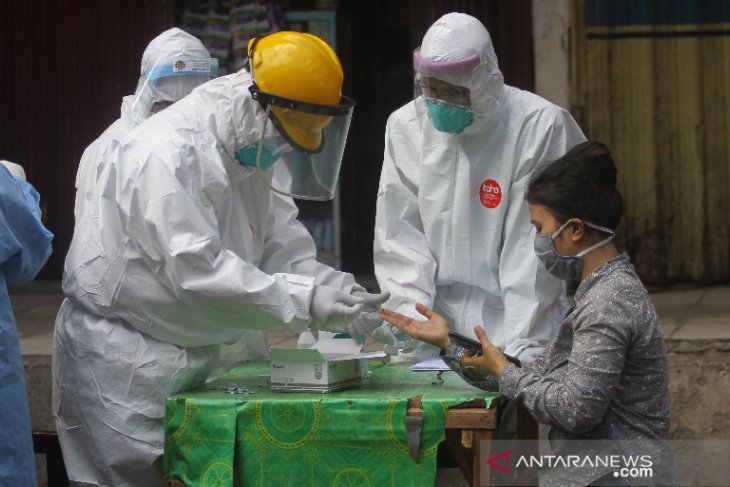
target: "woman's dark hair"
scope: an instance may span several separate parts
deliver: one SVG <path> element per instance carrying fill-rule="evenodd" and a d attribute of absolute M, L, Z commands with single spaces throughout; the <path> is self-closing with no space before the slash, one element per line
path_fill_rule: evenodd
<path fill-rule="evenodd" d="M 530 180 L 526 194 L 526 200 L 531 204 L 541 205 L 547 208 L 560 223 L 576 218 L 613 229 L 617 226 L 622 215 L 622 198 L 616 187 L 617 177 L 616 167 L 607 146 L 599 142 L 588 141 L 577 145 L 563 156 L 556 160 L 538 168 Z"/>

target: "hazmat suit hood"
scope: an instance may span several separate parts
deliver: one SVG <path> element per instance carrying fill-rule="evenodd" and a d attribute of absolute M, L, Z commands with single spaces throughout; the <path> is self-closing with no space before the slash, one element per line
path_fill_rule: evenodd
<path fill-rule="evenodd" d="M 196 87 L 217 76 L 217 60 L 213 58 L 200 40 L 179 28 L 171 28 L 160 34 L 149 43 L 143 54 L 140 70 L 140 77 L 130 109 L 130 116 L 135 126 L 153 114 L 152 109 L 155 103 L 173 103 L 183 98 Z"/>
<path fill-rule="evenodd" d="M 498 62 L 489 33 L 478 19 L 462 13 L 449 13 L 438 19 L 428 30 L 424 36 L 421 47 L 414 52 L 414 65 L 417 79 L 422 76 L 431 76 L 451 84 L 468 88 L 474 120 L 472 124 L 464 130 L 465 134 L 481 134 L 487 132 L 499 117 L 501 99 L 504 88 L 503 76 L 499 69 Z M 451 73 L 438 67 L 470 59 L 474 57 L 476 66 L 464 72 Z"/>
<path fill-rule="evenodd" d="M 186 117 L 203 117 L 195 123 L 205 126 L 216 134 L 217 142 L 233 164 L 252 175 L 256 169 L 243 167 L 235 159 L 235 152 L 240 148 L 258 143 L 266 126 L 266 136 L 274 135 L 276 128 L 270 123 L 265 123 L 267 115 L 258 102 L 253 100 L 248 89 L 254 81 L 247 71 L 240 71 L 233 74 L 221 77 L 196 90 L 182 102 L 161 113 L 163 117 L 179 117 L 179 113 Z"/>

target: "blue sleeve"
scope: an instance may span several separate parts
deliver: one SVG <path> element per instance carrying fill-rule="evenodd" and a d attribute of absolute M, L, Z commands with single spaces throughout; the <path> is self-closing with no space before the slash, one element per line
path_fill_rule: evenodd
<path fill-rule="evenodd" d="M 51 252 L 51 241 L 53 236 L 43 225 L 41 221 L 41 212 L 39 206 L 39 195 L 31 185 L 12 176 L 4 167 L 0 167 L 0 267 L 4 276 L 9 284 L 25 284 L 31 281 L 46 262 Z"/>

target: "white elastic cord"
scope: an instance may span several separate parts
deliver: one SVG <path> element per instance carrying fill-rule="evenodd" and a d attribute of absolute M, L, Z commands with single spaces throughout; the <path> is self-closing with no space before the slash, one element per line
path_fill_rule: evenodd
<path fill-rule="evenodd" d="M 612 230 L 606 227 L 599 226 L 585 221 L 584 222 L 585 225 L 593 228 L 611 234 L 606 239 L 602 240 L 578 253 L 575 257 L 582 257 L 588 253 L 604 245 L 609 242 L 614 238 L 615 234 Z"/>

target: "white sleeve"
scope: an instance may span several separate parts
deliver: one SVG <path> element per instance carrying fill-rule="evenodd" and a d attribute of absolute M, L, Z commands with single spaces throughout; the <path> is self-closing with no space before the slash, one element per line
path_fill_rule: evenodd
<path fill-rule="evenodd" d="M 294 331 L 302 331 L 310 322 L 309 310 L 314 283 L 314 278 L 284 273 L 268 274 L 240 256 L 241 252 L 222 246 L 218 226 L 226 223 L 217 220 L 216 203 L 209 199 L 209 191 L 200 180 L 206 178 L 204 166 L 213 164 L 200 152 L 195 161 L 184 161 L 176 154 L 169 155 L 170 160 L 162 160 L 154 153 L 140 157 L 145 163 L 118 167 L 121 174 L 117 183 L 120 214 L 126 234 L 160 284 L 175 297 L 177 303 L 157 302 L 145 308 L 152 314 L 158 308 L 161 315 L 170 315 L 169 305 L 188 310 L 197 317 L 202 315 L 206 320 L 192 319 L 190 324 L 181 316 L 180 327 L 195 323 L 203 334 L 207 328 L 249 328 L 266 329 L 286 326 Z M 139 154 L 128 155 L 121 153 L 122 161 L 133 160 Z M 156 315 L 145 316 L 155 324 Z"/>
<path fill-rule="evenodd" d="M 415 303 L 419 302 L 431 308 L 435 297 L 435 279 L 437 264 L 431 252 L 426 238 L 419 211 L 417 181 L 414 176 L 417 172 L 419 150 L 414 141 L 419 139 L 408 135 L 406 130 L 395 130 L 393 121 L 397 113 L 389 121 L 386 129 L 384 158 L 376 205 L 376 215 L 374 245 L 374 268 L 381 292 L 391 292 L 391 299 L 383 306 L 418 320 L 425 319 L 415 309 Z"/>
<path fill-rule="evenodd" d="M 272 191 L 270 210 L 267 225 L 263 254 L 260 267 L 266 273 L 281 273 L 294 274 L 313 277 L 315 285 L 326 285 L 350 293 L 357 284 L 352 274 L 339 271 L 318 261 L 315 244 L 310 234 L 304 225 L 297 219 L 298 209 L 292 199 Z"/>
<path fill-rule="evenodd" d="M 513 330 L 505 344 L 505 352 L 518 356 L 525 348 L 533 346 L 545 346 L 559 325 L 564 304 L 564 283 L 547 272 L 536 256 L 534 250 L 534 228 L 530 221 L 529 209 L 525 197 L 531 174 L 540 164 L 554 160 L 585 139 L 579 128 L 570 115 L 564 110 L 555 107 L 531 120 L 519 142 L 518 152 L 520 159 L 510 190 L 502 238 L 499 272 L 500 285 L 505 309 L 504 326 L 506 330 Z"/>

